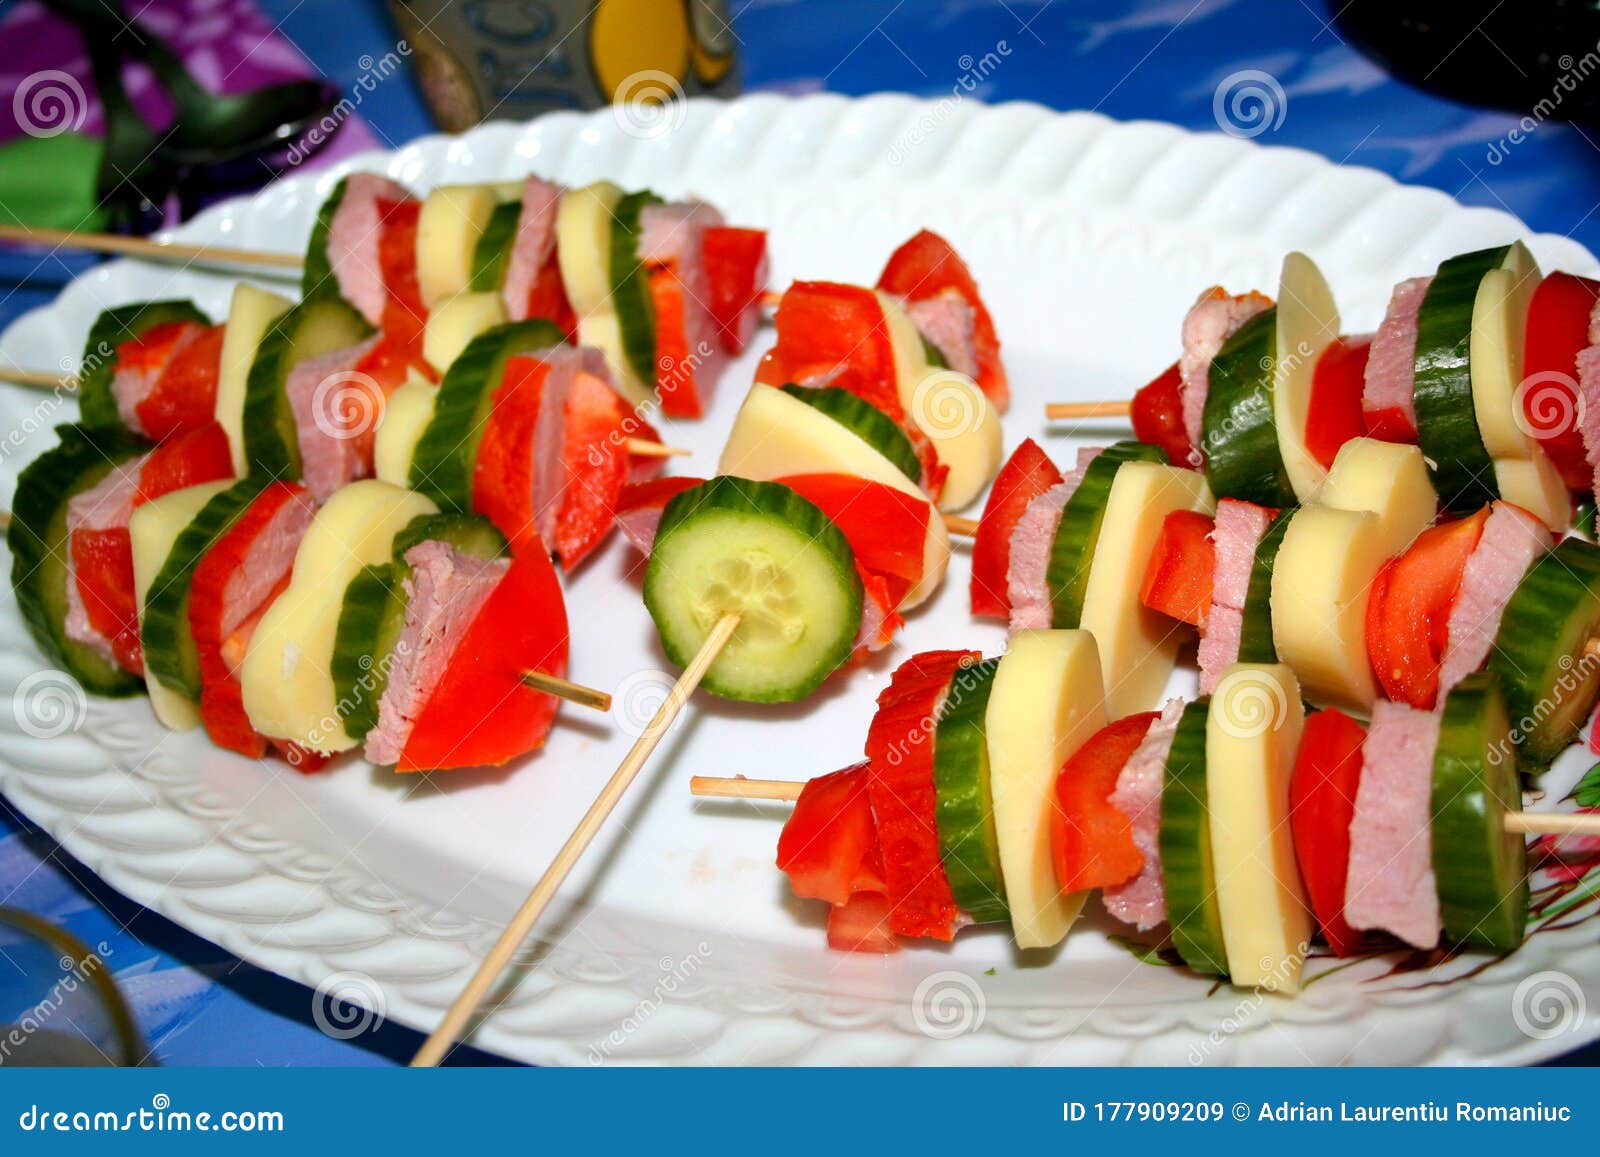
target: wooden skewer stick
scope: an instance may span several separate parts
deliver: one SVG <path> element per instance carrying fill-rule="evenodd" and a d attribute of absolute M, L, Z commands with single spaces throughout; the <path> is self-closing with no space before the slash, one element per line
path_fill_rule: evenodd
<path fill-rule="evenodd" d="M 1096 401 L 1090 402 L 1052 403 L 1046 405 L 1046 418 L 1052 420 L 1103 418 L 1126 418 L 1130 412 L 1130 403 L 1126 401 Z"/>
<path fill-rule="evenodd" d="M 103 253 L 167 262 L 236 265 L 253 265 L 279 269 L 300 269 L 304 262 L 300 253 L 285 253 L 157 240 L 122 235 L 5 225 L 0 227 L 0 241 Z"/>
<path fill-rule="evenodd" d="M 971 537 L 976 535 L 980 525 L 978 520 L 955 515 L 945 514 L 942 519 L 947 531 L 958 536 Z"/>
<path fill-rule="evenodd" d="M 692 455 L 692 450 L 649 441 L 641 438 L 629 437 L 625 441 L 625 447 L 629 453 L 636 456 L 666 458 Z"/>
<path fill-rule="evenodd" d="M 804 782 L 738 777 L 719 777 L 695 776 L 690 779 L 690 790 L 696 797 L 767 800 L 790 802 L 797 800 L 804 786 Z M 1600 814 L 1513 812 L 1506 815 L 1505 830 L 1516 833 L 1600 835 Z"/>
<path fill-rule="evenodd" d="M 449 1007 L 439 1025 L 420 1048 L 410 1064 L 415 1067 L 437 1065 L 460 1036 L 469 1019 L 498 980 L 577 861 L 608 818 L 738 626 L 740 615 L 731 612 L 719 620 L 672 688 L 639 739 L 635 743 L 460 994 Z"/>
<path fill-rule="evenodd" d="M 570 702 L 604 713 L 611 709 L 612 697 L 608 693 L 579 684 L 537 670 L 529 670 L 522 673 L 521 680 L 523 684 L 533 689 L 550 694 Z"/>

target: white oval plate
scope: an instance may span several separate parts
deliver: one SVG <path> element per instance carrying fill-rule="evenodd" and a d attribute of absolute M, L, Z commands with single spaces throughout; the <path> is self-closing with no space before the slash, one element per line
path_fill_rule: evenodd
<path fill-rule="evenodd" d="M 1527 1013 L 1530 975 L 1556 969 L 1580 992 L 1600 990 L 1600 949 L 1590 928 L 1540 935 L 1523 951 L 1470 981 L 1422 988 L 1429 974 L 1380 979 L 1380 961 L 1315 982 L 1299 1000 L 1263 998 L 1134 961 L 1093 918 L 1056 954 L 1021 956 L 999 930 L 968 931 L 956 945 L 871 958 L 825 952 L 820 906 L 793 902 L 772 863 L 782 807 L 691 801 L 686 780 L 695 773 L 805 778 L 858 760 L 874 700 L 895 664 L 916 649 L 970 646 L 998 652 L 1004 635 L 966 614 L 967 566 L 958 556 L 945 587 L 890 650 L 800 706 L 760 709 L 697 698 L 542 923 L 528 968 L 474 1038 L 481 1046 L 535 1063 L 1407 1063 L 1527 1060 L 1571 1049 L 1600 1033 L 1600 1008 L 1552 1038 Z M 924 224 L 949 236 L 977 271 L 1001 328 L 1015 389 L 1006 441 L 1036 436 L 1059 458 L 1073 441 L 1041 420 L 1045 400 L 1124 397 L 1173 358 L 1181 314 L 1204 284 L 1271 288 L 1285 250 L 1310 251 L 1336 287 L 1351 330 L 1376 325 L 1392 284 L 1453 254 L 1527 234 L 1518 220 L 1296 151 L 1026 105 L 756 96 L 729 103 L 690 102 L 662 136 L 642 136 L 608 110 L 427 139 L 347 165 L 383 171 L 413 187 L 538 173 L 573 185 L 597 178 L 712 198 L 734 220 L 772 229 L 775 285 L 803 275 L 869 283 L 894 245 Z M 312 778 L 220 753 L 199 734 L 165 734 L 143 702 L 90 701 L 80 727 L 39 739 L 49 681 L 34 680 L 0 728 L 0 789 L 111 885 L 262 967 L 342 993 L 413 1026 L 430 1027 L 595 794 L 673 678 L 638 599 L 636 559 L 616 536 L 569 584 L 574 678 L 618 693 L 611 720 L 565 709 L 545 751 L 509 770 L 405 778 L 350 762 Z M 222 317 L 231 280 L 198 271 L 119 262 L 100 267 L 4 333 L 0 358 L 23 367 L 72 366 L 98 309 L 132 300 L 185 295 Z M 337 172 L 291 178 L 199 217 L 177 236 L 249 247 L 298 251 Z M 72 405 L 3 390 L 5 494 Z M 710 419 L 663 432 L 697 452 L 680 470 L 708 473 L 757 356 L 752 352 L 729 373 Z M 40 667 L 9 597 L 0 621 L 0 688 L 11 692 Z M 1595 258 L 1567 238 L 1528 238 L 1543 267 L 1595 274 Z"/>

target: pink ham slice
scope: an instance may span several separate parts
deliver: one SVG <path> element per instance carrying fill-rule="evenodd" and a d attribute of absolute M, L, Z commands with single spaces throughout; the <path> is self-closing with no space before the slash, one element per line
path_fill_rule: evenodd
<path fill-rule="evenodd" d="M 976 379 L 978 366 L 975 344 L 975 313 L 969 302 L 955 289 L 946 289 L 933 296 L 919 301 L 903 303 L 908 315 L 922 336 L 938 349 L 951 369 Z"/>
<path fill-rule="evenodd" d="M 1346 887 L 1345 917 L 1354 929 L 1385 931 L 1420 949 L 1433 949 L 1439 942 L 1442 920 L 1431 854 L 1431 807 L 1432 771 L 1440 724 L 1438 715 L 1386 700 L 1374 704 L 1370 728 L 1362 747 L 1363 765 L 1350 829 L 1351 847 Z"/>
<path fill-rule="evenodd" d="M 527 320 L 530 293 L 540 273 L 556 250 L 556 221 L 563 187 L 531 175 L 524 184 L 521 211 L 507 265 L 502 294 L 508 317 L 514 321 Z"/>
<path fill-rule="evenodd" d="M 372 378 L 355 370 L 378 340 L 376 336 L 358 345 L 304 360 L 290 369 L 284 389 L 295 421 L 297 441 L 302 462 L 302 478 L 316 500 L 323 503 L 341 486 L 371 475 L 374 435 L 384 398 L 381 388 Z"/>
<path fill-rule="evenodd" d="M 1595 470 L 1595 491 L 1600 494 L 1600 302 L 1597 302 L 1590 319 L 1588 337 L 1590 345 L 1578 354 L 1577 367 L 1580 400 L 1582 404 L 1579 411 L 1581 436 L 1587 461 Z"/>
<path fill-rule="evenodd" d="M 412 575 L 403 583 L 407 601 L 403 626 L 393 652 L 387 685 L 379 702 L 378 722 L 366 738 L 364 756 L 378 767 L 396 764 L 432 691 L 437 686 L 471 624 L 509 568 L 509 559 L 484 560 L 458 551 L 446 543 L 429 540 L 408 549 L 404 559 L 412 568 Z"/>
<path fill-rule="evenodd" d="M 592 347 L 556 346 L 534 354 L 550 367 L 540 393 L 540 407 L 530 448 L 532 488 L 530 508 L 534 513 L 535 526 L 543 542 L 553 543 L 567 479 L 564 458 L 567 400 L 579 375 L 589 375 L 610 387 L 611 380 L 602 352 Z M 572 485 L 582 485 L 581 479 L 574 479 Z"/>
<path fill-rule="evenodd" d="M 79 530 L 109 530 L 126 528 L 134 510 L 143 468 L 148 458 L 145 454 L 118 464 L 95 486 L 72 497 L 67 504 L 65 522 L 68 544 L 73 533 Z M 67 610 L 63 629 L 69 639 L 88 647 L 112 664 L 117 662 L 111 641 L 92 626 L 76 576 L 72 553 L 69 548 L 66 552 L 66 586 Z"/>
<path fill-rule="evenodd" d="M 268 523 L 251 541 L 238 568 L 229 577 L 223 589 L 222 639 L 231 639 L 246 621 L 263 610 L 275 596 L 279 586 L 292 569 L 294 558 L 303 537 L 317 511 L 317 505 L 307 490 L 298 490 L 293 497 L 279 506 Z M 243 661 L 244 653 L 229 655 L 225 645 L 224 656 L 234 669 Z"/>
<path fill-rule="evenodd" d="M 1362 404 L 1364 413 L 1370 417 L 1379 411 L 1398 410 L 1413 430 L 1416 426 L 1413 392 L 1419 311 L 1432 281 L 1432 276 L 1409 279 L 1397 285 L 1392 294 L 1384 319 L 1372 341 L 1365 376 Z"/>
<path fill-rule="evenodd" d="M 1237 660 L 1242 634 L 1242 617 L 1257 548 L 1272 519 L 1267 508 L 1235 499 L 1220 499 L 1217 506 L 1214 535 L 1215 559 L 1212 597 L 1198 651 L 1201 694 L 1209 694 L 1224 671 Z"/>
<path fill-rule="evenodd" d="M 383 275 L 380 255 L 382 217 L 378 201 L 406 202 L 413 199 L 409 190 L 387 178 L 372 173 L 352 173 L 347 177 L 344 193 L 330 223 L 326 251 L 340 294 L 374 326 L 381 325 L 388 292 Z"/>
<path fill-rule="evenodd" d="M 146 432 L 138 415 L 138 409 L 149 396 L 168 364 L 208 331 L 207 327 L 198 323 L 187 323 L 180 333 L 167 358 L 160 367 L 140 368 L 119 366 L 114 372 L 110 387 L 119 417 L 126 427 L 142 434 Z"/>
<path fill-rule="evenodd" d="M 1007 578 L 1010 609 L 1009 629 L 1012 634 L 1025 629 L 1045 629 L 1052 625 L 1052 606 L 1047 574 L 1053 545 L 1065 507 L 1083 480 L 1085 473 L 1102 448 L 1079 448 L 1076 466 L 1063 477 L 1063 481 L 1035 498 L 1024 511 L 1012 533 Z"/>
<path fill-rule="evenodd" d="M 1491 651 L 1506 606 L 1533 562 L 1552 546 L 1552 536 L 1540 521 L 1517 506 L 1502 501 L 1494 503 L 1477 545 L 1468 558 L 1447 625 L 1447 643 L 1442 659 L 1438 702 L 1442 705 L 1444 698 L 1457 683 L 1481 667 Z"/>
<path fill-rule="evenodd" d="M 724 224 L 720 211 L 702 202 L 693 201 L 646 206 L 640 213 L 639 260 L 647 266 L 671 266 L 683 288 L 684 343 L 688 352 L 686 369 L 695 383 L 702 408 L 709 403 L 710 388 L 715 384 L 728 357 L 723 345 L 720 329 L 707 304 L 711 299 L 710 281 L 702 260 L 705 229 Z"/>
<path fill-rule="evenodd" d="M 1249 320 L 1272 306 L 1272 300 L 1258 293 L 1233 296 L 1220 287 L 1212 287 L 1201 294 L 1182 322 L 1183 351 L 1179 363 L 1184 422 L 1191 447 L 1204 451 L 1203 415 L 1209 388 L 1209 372 L 1212 361 L 1230 337 Z"/>
<path fill-rule="evenodd" d="M 1166 913 L 1159 844 L 1162 793 L 1165 777 L 1165 765 L 1185 703 L 1179 699 L 1169 700 L 1121 772 L 1108 801 L 1129 819 L 1134 843 L 1144 857 L 1143 867 L 1130 881 L 1102 891 L 1102 901 L 1107 911 L 1114 917 L 1145 932 L 1166 920 Z"/>

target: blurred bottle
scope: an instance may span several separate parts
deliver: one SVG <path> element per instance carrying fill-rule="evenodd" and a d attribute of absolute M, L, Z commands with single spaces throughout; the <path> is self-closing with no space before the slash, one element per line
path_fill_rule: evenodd
<path fill-rule="evenodd" d="M 551 110 L 596 108 L 612 101 L 672 99 L 679 93 L 730 96 L 740 91 L 736 47 L 727 0 L 388 0 L 402 35 L 410 46 L 424 96 L 442 130 L 458 132 L 487 119 L 523 119 Z"/>

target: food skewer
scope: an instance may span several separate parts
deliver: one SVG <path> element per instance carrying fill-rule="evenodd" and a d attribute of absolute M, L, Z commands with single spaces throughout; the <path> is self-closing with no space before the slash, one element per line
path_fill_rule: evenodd
<path fill-rule="evenodd" d="M 719 656 L 740 623 L 740 615 L 732 612 L 718 620 L 640 736 L 601 791 L 469 981 L 411 1061 L 413 1067 L 437 1066 L 460 1036 L 470 1018 L 508 966 L 549 903 L 665 735 L 714 660 Z"/>
<path fill-rule="evenodd" d="M 166 262 L 264 266 L 268 268 L 298 271 L 304 264 L 303 255 L 223 246 L 199 245 L 175 241 L 155 241 L 145 238 L 102 233 L 82 232 L 14 225 L 0 225 L 0 242 L 79 250 Z"/>
<path fill-rule="evenodd" d="M 1099 418 L 1124 418 L 1130 415 L 1131 401 L 1087 401 L 1083 402 L 1050 403 L 1045 406 L 1046 419 L 1052 420 L 1090 419 Z"/>

